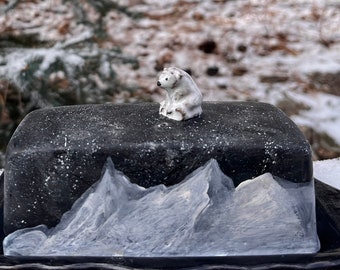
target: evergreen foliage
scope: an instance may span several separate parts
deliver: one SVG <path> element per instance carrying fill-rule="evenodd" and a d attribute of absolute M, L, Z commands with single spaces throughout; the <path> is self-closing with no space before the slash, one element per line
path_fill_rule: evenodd
<path fill-rule="evenodd" d="M 99 42 L 105 40 L 107 36 L 103 20 L 107 13 L 114 9 L 132 18 L 138 18 L 139 15 L 113 1 L 107 0 L 86 0 L 99 15 L 97 21 L 91 22 L 88 18 L 87 10 L 83 9 L 82 2 L 77 1 L 63 0 L 73 7 L 77 23 L 89 26 L 80 36 L 70 38 L 61 43 L 49 42 L 39 39 L 38 33 L 20 35 L 12 33 L 6 33 L 0 34 L 0 169 L 4 164 L 4 154 L 7 143 L 15 129 L 25 115 L 36 109 L 47 107 L 91 103 L 98 103 L 113 102 L 115 94 L 121 91 L 135 91 L 130 87 L 122 84 L 116 74 L 115 69 L 116 64 L 130 65 L 135 69 L 139 68 L 138 60 L 134 57 L 124 55 L 119 48 L 113 49 L 101 48 Z M 0 12 L 4 14 L 10 10 L 14 11 L 20 1 L 12 1 Z"/>

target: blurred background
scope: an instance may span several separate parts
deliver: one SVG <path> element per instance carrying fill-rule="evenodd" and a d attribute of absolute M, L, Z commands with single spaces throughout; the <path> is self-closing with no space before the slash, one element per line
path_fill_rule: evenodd
<path fill-rule="evenodd" d="M 278 106 L 299 126 L 312 146 L 315 160 L 340 157 L 340 1 L 336 0 L 228 0 L 78 0 L 0 0 L 0 168 L 4 167 L 4 155 L 8 141 L 18 124 L 30 111 L 45 107 L 94 103 L 159 102 L 165 94 L 156 84 L 158 73 L 166 66 L 176 66 L 190 73 L 202 91 L 205 101 L 252 101 L 267 102 Z"/>

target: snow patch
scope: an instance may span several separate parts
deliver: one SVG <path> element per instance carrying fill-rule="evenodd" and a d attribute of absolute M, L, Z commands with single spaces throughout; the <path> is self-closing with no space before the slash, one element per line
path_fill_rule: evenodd
<path fill-rule="evenodd" d="M 22 71 L 24 71 L 28 63 L 33 59 L 37 59 L 42 58 L 42 62 L 40 63 L 39 68 L 36 72 L 35 76 L 42 76 L 47 69 L 55 62 L 60 58 L 65 63 L 65 67 L 68 73 L 72 76 L 77 68 L 81 68 L 85 62 L 83 58 L 78 55 L 58 49 L 52 48 L 49 49 L 42 48 L 38 49 L 23 49 L 19 51 L 10 52 L 5 56 L 3 57 L 2 61 L 6 63 L 6 65 L 0 67 L 0 75 L 9 78 L 15 82 L 19 82 L 18 77 Z"/>
<path fill-rule="evenodd" d="M 298 70 L 303 73 L 307 74 L 311 74 L 315 72 L 326 73 L 331 73 L 340 72 L 340 59 L 339 52 L 337 51 L 325 51 L 327 52 L 318 53 L 311 55 L 310 53 L 308 54 L 304 54 L 299 60 L 298 66 L 296 66 L 296 70 Z"/>
<path fill-rule="evenodd" d="M 296 93 L 291 92 L 289 95 L 293 100 L 304 103 L 311 108 L 307 110 L 300 111 L 299 115 L 295 115 L 291 117 L 294 122 L 299 125 L 310 127 L 320 133 L 325 133 L 335 140 L 335 141 L 339 146 L 340 144 L 340 97 L 332 95 L 321 93 L 317 93 L 309 95 L 304 95 Z"/>
<path fill-rule="evenodd" d="M 340 158 L 335 158 L 337 159 L 322 160 L 324 161 L 317 161 L 313 162 L 314 173 L 314 177 L 320 181 L 321 181 L 339 190 L 340 190 Z"/>

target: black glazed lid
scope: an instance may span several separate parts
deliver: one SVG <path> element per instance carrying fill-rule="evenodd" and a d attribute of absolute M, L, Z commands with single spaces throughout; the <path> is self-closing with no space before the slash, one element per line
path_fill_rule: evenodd
<path fill-rule="evenodd" d="M 89 105 L 60 107 L 37 110 L 27 115 L 15 132 L 8 146 L 6 155 L 5 192 L 5 231 L 8 233 L 20 228 L 37 225 L 43 223 L 49 226 L 55 225 L 61 216 L 85 190 L 100 178 L 101 170 L 107 157 L 111 156 L 116 168 L 129 177 L 131 181 L 146 187 L 161 184 L 171 185 L 179 182 L 194 170 L 213 158 L 217 160 L 222 171 L 233 179 L 235 186 L 245 180 L 250 179 L 267 172 L 293 182 L 308 182 L 312 180 L 312 166 L 310 146 L 296 125 L 280 110 L 269 104 L 253 102 L 210 102 L 203 104 L 203 113 L 200 117 L 178 122 L 159 115 L 159 104 L 152 103 Z"/>

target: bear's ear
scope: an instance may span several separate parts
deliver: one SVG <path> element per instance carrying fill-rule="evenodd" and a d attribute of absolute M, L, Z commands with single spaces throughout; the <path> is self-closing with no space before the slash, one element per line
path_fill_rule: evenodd
<path fill-rule="evenodd" d="M 178 81 L 182 78 L 183 75 L 180 70 L 175 69 L 170 72 L 175 76 L 177 82 Z"/>

